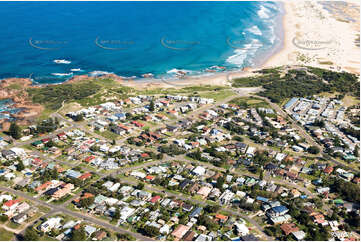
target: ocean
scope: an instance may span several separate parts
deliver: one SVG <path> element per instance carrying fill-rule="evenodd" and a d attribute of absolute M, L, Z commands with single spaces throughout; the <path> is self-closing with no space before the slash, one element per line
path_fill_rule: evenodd
<path fill-rule="evenodd" d="M 185 73 L 197 75 L 206 73 L 209 68 L 217 71 L 224 70 L 213 66 L 225 67 L 229 70 L 258 65 L 280 46 L 282 37 L 281 20 L 283 12 L 281 4 L 274 2 L 2 2 L 0 10 L 0 32 L 2 38 L 0 42 L 0 78 L 15 77 L 31 77 L 35 83 L 61 83 L 73 75 L 104 73 L 114 73 L 121 76 L 129 77 L 133 76 L 140 77 L 146 73 L 151 73 L 158 77 L 172 78 L 180 69 Z M 69 60 L 70 64 L 54 63 L 54 60 Z"/>

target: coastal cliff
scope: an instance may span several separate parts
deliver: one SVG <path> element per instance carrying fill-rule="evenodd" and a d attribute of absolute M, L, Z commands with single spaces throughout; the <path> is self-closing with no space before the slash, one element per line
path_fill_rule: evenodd
<path fill-rule="evenodd" d="M 0 81 L 0 100 L 5 99 L 11 99 L 14 103 L 12 106 L 15 108 L 20 109 L 20 111 L 14 114 L 10 114 L 11 117 L 15 118 L 17 123 L 21 125 L 26 125 L 30 124 L 31 120 L 35 119 L 44 109 L 42 105 L 32 103 L 32 102 L 26 89 L 29 88 L 37 88 L 36 86 L 32 86 L 32 81 L 27 78 L 7 78 L 9 79 L 4 79 Z M 0 120 L 0 124 L 3 130 L 7 130 L 9 126 L 10 122 L 4 119 Z"/>

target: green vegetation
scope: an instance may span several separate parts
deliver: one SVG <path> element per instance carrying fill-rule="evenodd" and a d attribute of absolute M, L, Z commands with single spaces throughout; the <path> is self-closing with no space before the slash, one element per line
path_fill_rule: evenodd
<path fill-rule="evenodd" d="M 331 181 L 331 185 L 330 187 L 338 194 L 340 194 L 341 198 L 345 199 L 345 200 L 353 202 L 359 204 L 360 202 L 360 189 L 359 185 L 349 182 L 345 181 L 341 179 L 334 179 Z"/>
<path fill-rule="evenodd" d="M 5 222 L 9 220 L 7 219 L 9 219 L 7 215 L 0 215 L 0 223 L 5 223 Z"/>
<path fill-rule="evenodd" d="M 153 226 L 147 226 L 149 225 L 145 226 L 143 227 L 145 228 L 141 229 L 141 231 L 142 233 L 150 237 L 154 237 L 159 235 L 160 234 L 159 229 Z"/>
<path fill-rule="evenodd" d="M 233 91 L 229 90 L 216 90 L 218 91 L 203 92 L 196 95 L 204 98 L 212 98 L 216 100 L 216 101 L 225 99 L 226 98 L 235 94 Z"/>
<path fill-rule="evenodd" d="M 235 87 L 252 87 L 263 86 L 263 85 L 280 79 L 280 74 L 278 70 L 276 69 L 264 69 L 258 72 L 262 75 L 253 77 L 249 77 L 237 78 L 233 80 L 233 82 L 232 86 Z"/>
<path fill-rule="evenodd" d="M 122 234 L 118 233 L 117 232 L 116 236 L 118 240 L 125 241 L 134 241 L 137 239 L 131 235 L 127 233 Z"/>
<path fill-rule="evenodd" d="M 53 110 L 59 109 L 62 105 L 63 102 L 77 101 L 90 96 L 96 94 L 100 87 L 100 86 L 92 82 L 86 82 L 84 83 L 68 84 L 45 86 L 46 87 L 28 89 L 28 91 L 31 96 L 34 103 L 44 104 L 46 108 Z"/>
<path fill-rule="evenodd" d="M 308 152 L 312 154 L 316 154 L 320 153 L 320 149 L 316 146 L 312 146 L 308 148 Z"/>
<path fill-rule="evenodd" d="M 286 74 L 281 77 L 281 72 L 277 69 L 268 69 L 262 72 L 264 75 L 253 77 L 240 78 L 233 80 L 233 87 L 241 87 L 262 86 L 265 90 L 259 93 L 262 95 L 269 98 L 273 102 L 279 103 L 288 98 L 295 97 L 304 97 L 314 95 L 323 92 L 338 92 L 344 94 L 350 94 L 356 96 L 360 96 L 360 84 L 356 75 L 345 72 L 336 72 L 319 68 L 307 67 L 298 69 L 288 70 Z"/>
<path fill-rule="evenodd" d="M 97 130 L 93 131 L 97 134 L 98 134 L 104 137 L 105 138 L 113 140 L 113 139 L 116 140 L 119 138 L 119 135 L 116 134 L 108 130 L 106 130 L 103 132 L 101 132 Z"/>
<path fill-rule="evenodd" d="M 13 233 L 6 230 L 2 228 L 0 228 L 0 241 L 9 241 L 13 239 L 14 235 Z"/>
<path fill-rule="evenodd" d="M 87 237 L 83 227 L 81 227 L 81 228 L 77 230 L 73 230 L 72 234 L 71 232 L 70 240 L 73 241 L 83 241 L 87 239 Z"/>
<path fill-rule="evenodd" d="M 59 122 L 57 118 L 47 118 L 49 119 L 42 120 L 36 123 L 36 129 L 31 128 L 30 131 L 30 133 L 34 135 L 44 133 L 49 133 L 56 130 L 58 128 L 59 124 Z"/>
<path fill-rule="evenodd" d="M 21 90 L 22 88 L 22 86 L 18 83 L 14 83 L 12 84 L 11 84 L 6 88 L 16 90 Z"/>
<path fill-rule="evenodd" d="M 168 146 L 164 145 L 159 147 L 159 151 L 162 153 L 165 153 L 171 156 L 185 154 L 186 152 L 185 150 L 174 144 L 172 144 Z"/>
<path fill-rule="evenodd" d="M 253 97 L 239 97 L 232 99 L 229 103 L 238 105 L 239 106 L 244 109 L 251 108 L 251 107 L 256 108 L 260 107 L 269 108 L 269 107 L 268 103 L 263 100 L 259 98 Z"/>
<path fill-rule="evenodd" d="M 20 159 L 19 159 L 16 169 L 18 170 L 16 171 L 21 171 L 25 169 L 25 167 L 22 160 Z"/>
<path fill-rule="evenodd" d="M 23 238 L 23 240 L 28 241 L 35 241 L 39 240 L 39 236 L 35 230 L 31 227 L 28 227 L 25 231 Z"/>
<path fill-rule="evenodd" d="M 21 128 L 14 122 L 12 122 L 10 126 L 9 131 L 10 136 L 14 138 L 15 139 L 17 139 L 21 138 L 22 134 L 21 133 Z"/>
<path fill-rule="evenodd" d="M 149 110 L 150 112 L 154 112 L 155 110 L 155 106 L 153 98 L 150 102 L 149 106 Z"/>
<path fill-rule="evenodd" d="M 164 95 L 168 94 L 172 95 L 181 94 L 189 94 L 194 93 L 192 94 L 197 94 L 197 92 L 202 92 L 208 91 L 217 92 L 223 90 L 230 89 L 229 87 L 223 86 L 204 85 L 200 85 L 198 86 L 190 86 L 177 89 L 175 88 L 161 88 L 146 90 L 139 91 L 137 92 L 138 94 L 149 95 L 154 95 L 159 94 Z"/>

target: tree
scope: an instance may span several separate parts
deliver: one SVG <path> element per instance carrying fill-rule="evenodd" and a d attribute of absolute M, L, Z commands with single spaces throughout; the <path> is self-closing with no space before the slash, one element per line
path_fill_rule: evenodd
<path fill-rule="evenodd" d="M 146 226 L 143 228 L 143 232 L 147 235 L 151 237 L 154 237 L 159 235 L 160 233 L 158 229 L 156 227 L 152 226 Z"/>
<path fill-rule="evenodd" d="M 134 241 L 137 239 L 128 233 L 120 234 L 122 233 L 117 233 L 116 236 L 118 240 L 127 241 Z"/>
<path fill-rule="evenodd" d="M 353 152 L 355 157 L 359 157 L 359 148 L 357 145 L 354 150 L 354 152 Z"/>
<path fill-rule="evenodd" d="M 25 167 L 21 159 L 18 161 L 17 168 L 16 166 L 17 171 L 21 171 L 25 169 Z"/>
<path fill-rule="evenodd" d="M 308 148 L 308 152 L 312 154 L 316 154 L 320 153 L 320 151 L 319 147 L 315 146 L 311 146 Z"/>
<path fill-rule="evenodd" d="M 261 170 L 260 171 L 259 179 L 262 180 L 263 180 L 264 176 L 264 172 L 265 171 Z"/>
<path fill-rule="evenodd" d="M 25 231 L 23 238 L 26 241 L 38 241 L 40 236 L 37 233 L 32 227 L 28 227 Z"/>
<path fill-rule="evenodd" d="M 90 197 L 82 199 L 79 201 L 81 207 L 87 208 L 93 204 L 95 199 L 94 197 Z"/>
<path fill-rule="evenodd" d="M 137 189 L 142 190 L 144 187 L 145 186 L 144 183 L 141 182 L 140 181 L 136 187 Z"/>
<path fill-rule="evenodd" d="M 11 135 L 14 139 L 18 139 L 21 138 L 22 134 L 21 133 L 21 128 L 14 122 L 12 122 L 10 126 L 9 131 L 10 137 Z"/>
<path fill-rule="evenodd" d="M 218 189 L 223 189 L 223 185 L 225 181 L 224 177 L 223 176 L 219 176 L 221 177 L 218 177 L 217 181 L 216 186 Z"/>
<path fill-rule="evenodd" d="M 79 114 L 72 116 L 72 119 L 76 122 L 83 121 L 84 119 L 84 118 L 83 114 Z"/>
<path fill-rule="evenodd" d="M 149 111 L 153 112 L 154 110 L 155 112 L 155 105 L 153 100 L 151 100 L 150 103 L 149 107 Z"/>
<path fill-rule="evenodd" d="M 218 224 L 213 220 L 209 218 L 211 217 L 205 215 L 201 215 L 199 218 L 199 223 L 200 225 L 204 225 L 208 230 L 213 231 L 217 231 L 218 227 L 219 228 Z"/>
<path fill-rule="evenodd" d="M 158 160 L 162 160 L 164 156 L 164 154 L 162 153 L 158 153 L 156 156 L 156 157 Z"/>
<path fill-rule="evenodd" d="M 73 231 L 70 238 L 71 241 L 83 241 L 87 239 L 86 232 L 85 234 L 84 228 L 79 228 L 81 229 L 73 230 Z"/>
<path fill-rule="evenodd" d="M 117 220 L 120 218 L 120 212 L 119 207 L 117 207 L 114 214 L 113 218 Z"/>
<path fill-rule="evenodd" d="M 206 212 L 211 213 L 215 213 L 219 211 L 220 207 L 219 205 L 207 205 L 204 209 Z"/>
<path fill-rule="evenodd" d="M 51 147 L 55 146 L 55 142 L 51 140 L 50 140 L 46 143 L 46 147 L 52 148 Z"/>
<path fill-rule="evenodd" d="M 245 141 L 244 140 L 241 136 L 234 136 L 233 139 L 234 140 L 241 142 Z"/>
<path fill-rule="evenodd" d="M 316 120 L 315 120 L 313 124 L 315 126 L 317 126 L 323 128 L 325 127 L 325 123 L 324 120 L 318 120 L 320 119 Z"/>
<path fill-rule="evenodd" d="M 6 215 L 0 215 L 0 221 L 2 222 L 6 222 L 8 220 L 8 216 Z"/>

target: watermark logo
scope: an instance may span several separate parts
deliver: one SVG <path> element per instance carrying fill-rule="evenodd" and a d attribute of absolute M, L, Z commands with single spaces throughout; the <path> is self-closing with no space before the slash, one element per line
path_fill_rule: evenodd
<path fill-rule="evenodd" d="M 292 40 L 293 45 L 294 45 L 298 48 L 305 50 L 321 50 L 331 46 L 331 45 L 334 41 L 332 39 L 328 40 L 318 40 L 310 38 L 304 37 L 306 38 L 294 37 Z"/>
<path fill-rule="evenodd" d="M 233 39 L 230 37 L 229 36 L 226 40 L 226 44 L 232 48 L 234 49 L 241 50 L 258 50 L 261 46 L 262 48 L 262 44 L 258 41 L 257 40 L 250 44 L 246 44 L 240 39 Z"/>
<path fill-rule="evenodd" d="M 107 50 L 124 50 L 129 48 L 135 44 L 134 41 L 125 40 L 113 39 L 102 39 L 99 37 L 98 36 L 95 40 L 95 44 L 100 48 Z"/>
<path fill-rule="evenodd" d="M 181 39 L 171 39 L 166 37 L 162 37 L 164 38 L 161 38 L 160 42 L 162 46 L 169 49 L 176 50 L 180 51 L 189 50 L 200 44 L 200 42 L 198 41 L 187 40 Z"/>
<path fill-rule="evenodd" d="M 233 39 L 230 37 L 229 36 L 226 40 L 227 45 L 231 47 L 231 48 L 238 49 L 242 49 L 242 45 L 243 45 L 241 40 L 237 40 Z"/>
<path fill-rule="evenodd" d="M 56 50 L 62 48 L 70 42 L 63 40 L 41 39 L 37 39 L 29 38 L 28 42 L 31 47 L 42 50 Z"/>

